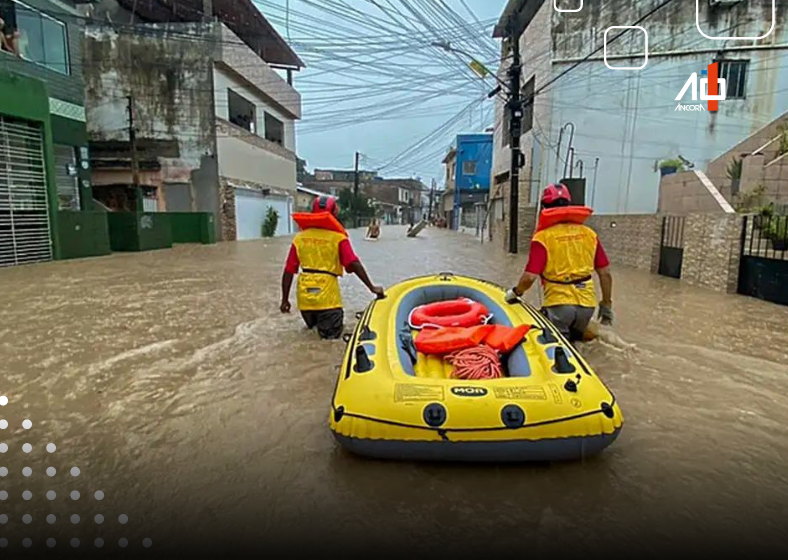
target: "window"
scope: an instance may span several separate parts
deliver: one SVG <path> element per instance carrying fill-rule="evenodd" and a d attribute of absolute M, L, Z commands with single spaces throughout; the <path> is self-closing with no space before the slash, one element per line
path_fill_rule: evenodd
<path fill-rule="evenodd" d="M 463 161 L 463 175 L 475 175 L 476 171 L 477 161 Z"/>
<path fill-rule="evenodd" d="M 45 67 L 62 74 L 68 74 L 70 70 L 69 65 L 66 27 L 64 23 L 14 0 L 0 0 L 0 16 L 4 21 L 6 34 L 12 31 L 18 31 L 18 39 L 8 47 L 18 49 L 18 55 L 26 60 Z"/>
<path fill-rule="evenodd" d="M 746 78 L 749 60 L 717 60 L 719 78 L 726 79 L 726 99 L 746 99 Z"/>
<path fill-rule="evenodd" d="M 265 113 L 265 138 L 280 145 L 284 146 L 284 123 L 269 113 Z"/>
<path fill-rule="evenodd" d="M 229 88 L 228 91 L 228 112 L 230 122 L 253 133 L 256 133 L 256 125 L 255 106 L 249 101 Z"/>
<path fill-rule="evenodd" d="M 74 147 L 65 145 L 54 145 L 54 151 L 56 166 L 56 171 L 55 175 L 57 184 L 59 208 L 61 210 L 79 211 L 80 207 L 77 171 L 77 161 Z"/>

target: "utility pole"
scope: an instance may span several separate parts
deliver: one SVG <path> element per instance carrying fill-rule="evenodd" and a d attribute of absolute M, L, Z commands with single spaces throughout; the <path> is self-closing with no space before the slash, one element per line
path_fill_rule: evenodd
<path fill-rule="evenodd" d="M 357 199 L 359 192 L 359 169 L 360 153 L 355 151 L 354 183 L 353 195 L 353 200 L 351 205 L 353 218 L 353 226 L 358 228 L 357 205 Z"/>
<path fill-rule="evenodd" d="M 436 186 L 436 181 L 433 177 L 432 181 L 429 199 L 428 220 L 431 222 L 433 214 L 433 209 L 434 197 Z"/>
<path fill-rule="evenodd" d="M 509 252 L 513 254 L 518 253 L 518 226 L 519 182 L 521 159 L 522 157 L 520 147 L 523 111 L 522 106 L 520 83 L 521 79 L 521 63 L 519 49 L 519 36 L 513 33 L 509 39 L 512 44 L 512 61 L 508 71 L 510 82 L 510 96 L 508 106 L 510 117 L 511 166 L 510 171 L 510 211 Z M 532 104 L 533 99 L 527 101 Z"/>
<path fill-rule="evenodd" d="M 139 170 L 136 140 L 136 134 L 134 116 L 134 100 L 132 95 L 127 96 L 128 102 L 129 127 L 128 129 L 131 157 L 132 179 L 135 198 L 135 205 L 137 213 L 143 210 L 142 196 L 140 191 Z"/>

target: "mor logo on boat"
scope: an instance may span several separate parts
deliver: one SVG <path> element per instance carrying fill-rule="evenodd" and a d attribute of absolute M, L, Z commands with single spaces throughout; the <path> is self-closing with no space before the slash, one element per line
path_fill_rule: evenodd
<path fill-rule="evenodd" d="M 488 392 L 486 388 L 480 387 L 476 387 L 459 386 L 451 388 L 451 392 L 455 395 L 463 397 L 478 397 L 487 395 Z"/>

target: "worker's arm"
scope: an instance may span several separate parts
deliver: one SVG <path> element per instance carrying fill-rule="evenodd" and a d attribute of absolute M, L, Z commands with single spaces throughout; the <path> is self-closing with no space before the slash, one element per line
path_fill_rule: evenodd
<path fill-rule="evenodd" d="M 600 281 L 600 286 L 602 293 L 602 299 L 599 306 L 599 316 L 602 324 L 611 325 L 613 322 L 612 297 L 612 275 L 609 268 L 610 262 L 600 241 L 597 244 L 595 259 L 595 269 Z"/>
<path fill-rule="evenodd" d="M 599 277 L 602 296 L 601 305 L 608 307 L 612 307 L 612 275 L 608 266 L 596 271 Z"/>
<path fill-rule="evenodd" d="M 345 239 L 339 244 L 339 251 L 340 261 L 345 270 L 356 275 L 372 293 L 379 297 L 383 296 L 384 292 L 383 288 L 373 284 L 360 260 L 353 250 L 349 240 Z"/>
<path fill-rule="evenodd" d="M 283 313 L 289 313 L 291 309 L 291 305 L 289 299 L 293 278 L 298 271 L 300 264 L 297 252 L 294 245 L 291 246 L 286 262 L 282 277 L 281 284 L 282 294 L 280 306 L 280 311 Z"/>
<path fill-rule="evenodd" d="M 281 283 L 282 293 L 282 297 L 280 307 L 280 311 L 283 313 L 289 313 L 291 309 L 291 305 L 289 301 L 289 297 L 294 276 L 293 274 L 286 271 L 284 271 L 282 277 Z"/>
<path fill-rule="evenodd" d="M 372 293 L 379 297 L 384 296 L 384 291 L 383 287 L 374 285 L 368 275 L 360 260 L 354 260 L 347 268 L 348 271 L 356 275 Z"/>
<path fill-rule="evenodd" d="M 530 289 L 533 284 L 539 279 L 546 265 L 547 259 L 547 253 L 545 247 L 540 243 L 536 241 L 532 241 L 530 246 L 529 259 L 524 271 L 515 287 L 509 290 L 506 297 L 507 302 L 512 303 Z"/>
<path fill-rule="evenodd" d="M 530 289 L 539 276 L 530 272 L 526 270 L 522 275 L 518 283 L 514 289 L 515 294 L 519 297 L 521 296 Z"/>

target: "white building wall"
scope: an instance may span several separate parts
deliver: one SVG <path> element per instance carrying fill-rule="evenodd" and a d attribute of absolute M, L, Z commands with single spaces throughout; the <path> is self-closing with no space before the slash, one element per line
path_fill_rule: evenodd
<path fill-rule="evenodd" d="M 713 60 L 713 54 L 703 53 L 678 57 L 652 58 L 647 67 L 639 72 L 615 72 L 599 66 L 599 62 L 585 63 L 574 71 L 572 79 L 557 86 L 553 93 L 552 109 L 553 123 L 549 138 L 552 143 L 557 143 L 561 123 L 572 122 L 577 126 L 574 138 L 575 161 L 583 160 L 587 185 L 587 202 L 592 202 L 597 213 L 651 213 L 657 210 L 659 180 L 658 161 L 683 156 L 701 170 L 711 161 L 788 110 L 788 48 L 781 50 L 758 50 L 727 52 L 727 58 L 750 59 L 747 81 L 747 98 L 720 100 L 718 113 L 675 111 L 678 102 L 674 100 L 693 71 L 699 74 Z M 559 178 L 569 141 L 565 133 L 560 161 L 553 150 L 548 151 L 546 165 L 551 177 Z M 595 194 L 593 190 L 593 166 L 598 156 L 599 163 Z M 557 71 L 565 67 L 567 63 L 556 65 Z M 693 103 L 688 92 L 685 103 Z"/>
<path fill-rule="evenodd" d="M 778 0 L 776 29 L 764 41 L 716 41 L 704 38 L 695 26 L 695 2 L 674 3 L 655 13 L 644 25 L 649 36 L 649 59 L 645 69 L 634 71 L 608 70 L 601 56 L 595 55 L 551 86 L 551 99 L 537 99 L 537 105 L 548 105 L 552 117 L 543 142 L 547 147 L 540 180 L 546 182 L 562 178 L 569 134 L 563 136 L 560 160 L 554 148 L 558 141 L 560 127 L 569 121 L 575 124 L 575 162 L 582 158 L 587 182 L 587 202 L 593 201 L 597 213 L 649 213 L 657 210 L 659 175 L 657 161 L 682 156 L 700 168 L 788 110 L 788 0 Z M 552 27 L 529 26 L 543 31 L 552 30 L 553 72 L 555 76 L 603 44 L 604 31 L 610 25 L 627 25 L 661 2 L 654 0 L 619 2 L 614 6 L 602 0 L 586 0 L 581 14 L 553 14 Z M 749 59 L 746 98 L 719 101 L 719 112 L 676 112 L 676 97 L 693 72 L 702 73 L 721 48 L 726 59 Z M 736 5 L 713 10 L 701 1 L 700 23 L 708 35 L 763 35 L 771 26 L 771 0 L 749 0 Z M 642 33 L 636 32 L 608 45 L 609 64 L 616 66 L 639 66 L 643 61 Z M 595 194 L 592 189 L 595 158 L 600 157 Z M 705 101 L 692 101 L 688 93 L 683 103 L 708 105 Z"/>
<path fill-rule="evenodd" d="M 252 144 L 242 138 L 218 134 L 217 145 L 219 157 L 219 176 L 256 184 L 262 187 L 269 187 L 291 191 L 296 191 L 296 168 L 295 161 L 273 153 Z"/>
<path fill-rule="evenodd" d="M 265 138 L 265 112 L 269 113 L 284 124 L 284 147 L 292 152 L 296 152 L 295 127 L 295 119 L 284 111 L 258 90 L 250 86 L 232 71 L 219 65 L 215 65 L 214 72 L 214 80 L 216 116 L 225 120 L 229 120 L 228 88 L 232 90 L 254 104 L 256 115 L 256 131 L 259 136 Z"/>

